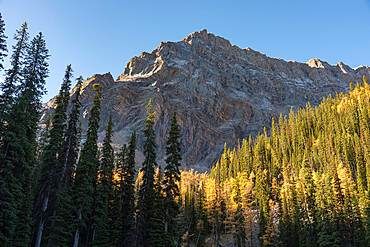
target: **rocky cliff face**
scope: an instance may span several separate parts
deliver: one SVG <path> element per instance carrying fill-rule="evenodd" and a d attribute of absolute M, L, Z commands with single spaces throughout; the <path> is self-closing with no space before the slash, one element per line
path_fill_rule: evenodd
<path fill-rule="evenodd" d="M 102 84 L 101 138 L 103 137 L 109 116 L 112 115 L 115 133 L 114 142 L 117 147 L 128 141 L 132 131 L 136 130 L 138 134 L 138 164 L 142 161 L 143 130 L 146 117 L 146 105 L 151 98 L 156 112 L 155 124 L 159 163 L 163 164 L 170 117 L 176 109 L 180 126 L 183 157 L 183 164 L 201 171 L 207 170 L 220 157 L 225 141 L 229 147 L 236 147 L 238 140 L 257 133 L 270 126 L 272 117 L 276 118 L 281 114 L 286 114 L 293 108 L 304 107 L 308 100 L 311 105 L 317 105 L 327 95 L 348 90 L 350 83 L 361 82 L 363 75 L 370 76 L 370 67 L 364 65 L 354 70 L 340 61 L 336 66 L 317 59 L 312 59 L 306 63 L 270 58 L 249 48 L 242 49 L 232 44 L 227 40 L 202 30 L 191 34 L 181 41 L 162 43 L 150 53 L 144 52 L 138 57 L 132 58 L 120 76 L 115 81 L 110 74 L 96 75 L 84 82 L 82 100 L 84 107 L 82 114 L 84 127 L 86 126 L 93 99 L 92 84 L 97 83 Z M 41 121 L 45 120 L 52 107 L 51 101 L 45 109 Z"/>

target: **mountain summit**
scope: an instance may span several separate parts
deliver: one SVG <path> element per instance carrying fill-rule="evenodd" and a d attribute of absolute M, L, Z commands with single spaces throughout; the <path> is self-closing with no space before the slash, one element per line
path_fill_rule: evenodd
<path fill-rule="evenodd" d="M 341 62 L 336 65 L 332 65 L 318 59 L 312 59 L 306 63 L 271 58 L 249 48 L 243 49 L 231 44 L 228 40 L 203 30 L 190 34 L 180 42 L 163 42 L 150 53 L 144 52 L 138 57 L 133 57 L 126 66 L 123 72 L 115 81 L 110 73 L 102 75 L 95 75 L 84 82 L 82 100 L 84 107 L 82 117 L 85 126 L 92 104 L 93 93 L 92 85 L 99 82 L 102 86 L 101 136 L 102 138 L 111 114 L 115 133 L 113 140 L 119 146 L 128 141 L 132 131 L 136 130 L 138 134 L 138 163 L 141 163 L 144 125 L 146 114 L 145 107 L 150 98 L 154 102 L 156 139 L 158 146 L 159 164 L 163 163 L 171 115 L 176 109 L 181 132 L 181 139 L 183 155 L 183 164 L 201 171 L 207 170 L 219 157 L 226 142 L 229 147 L 238 147 L 238 141 L 250 135 L 255 135 L 271 125 L 271 118 L 278 118 L 280 114 L 288 114 L 291 108 L 295 109 L 305 106 L 308 101 L 313 105 L 317 105 L 326 95 L 347 91 L 351 83 L 362 82 L 362 76 L 370 76 L 370 66 L 363 66 L 353 69 Z M 46 121 L 46 116 L 52 112 L 52 102 L 49 102 L 43 111 L 41 122 Z"/>

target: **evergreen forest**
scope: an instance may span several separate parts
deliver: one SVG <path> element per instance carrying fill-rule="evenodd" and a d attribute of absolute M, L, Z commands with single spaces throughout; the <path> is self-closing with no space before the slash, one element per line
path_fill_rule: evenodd
<path fill-rule="evenodd" d="M 81 128 L 81 100 L 83 77 L 77 77 L 75 90 L 72 95 L 73 71 L 71 64 L 67 66 L 54 106 L 54 110 L 41 130 L 39 124 L 42 97 L 45 93 L 45 84 L 49 71 L 48 66 L 49 52 L 42 32 L 31 39 L 26 21 L 15 33 L 13 49 L 8 52 L 5 25 L 0 13 L 0 73 L 4 73 L 5 78 L 0 87 L 0 247 L 26 247 L 63 246 L 116 247 L 225 246 L 370 246 L 370 87 L 366 78 L 352 86 L 349 92 L 326 97 L 319 106 L 312 107 L 308 101 L 306 107 L 272 120 L 272 126 L 262 134 L 239 141 L 239 146 L 230 148 L 226 144 L 217 164 L 210 164 L 210 173 L 199 173 L 193 170 L 183 169 L 180 130 L 175 110 L 168 124 L 165 165 L 161 167 L 157 164 L 154 102 L 147 100 L 142 163 L 136 162 L 137 132 L 133 132 L 129 141 L 118 150 L 113 149 L 112 141 L 114 125 L 111 117 L 108 122 L 103 142 L 98 144 L 98 131 L 101 123 L 100 116 L 101 85 L 95 83 L 93 104 L 90 109 L 87 130 Z M 10 68 L 4 69 L 4 60 L 9 55 Z"/>

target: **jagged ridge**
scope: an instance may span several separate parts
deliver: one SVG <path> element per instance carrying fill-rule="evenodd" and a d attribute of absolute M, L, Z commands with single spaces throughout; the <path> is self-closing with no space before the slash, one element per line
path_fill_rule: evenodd
<path fill-rule="evenodd" d="M 92 84 L 100 82 L 103 86 L 101 137 L 106 126 L 110 113 L 113 118 L 115 135 L 113 140 L 118 146 L 128 141 L 131 133 L 135 128 L 138 132 L 138 151 L 142 150 L 143 136 L 141 131 L 144 127 L 145 114 L 145 106 L 151 97 L 153 101 L 156 114 L 156 127 L 159 163 L 163 163 L 170 116 L 175 109 L 178 113 L 181 132 L 184 165 L 191 166 L 201 171 L 208 169 L 220 155 L 225 142 L 230 146 L 237 147 L 235 140 L 241 139 L 249 135 L 254 135 L 270 125 L 272 117 L 277 117 L 281 114 L 287 114 L 291 108 L 304 107 L 308 100 L 313 105 L 317 105 L 326 95 L 349 90 L 349 83 L 360 82 L 363 75 L 370 76 L 370 67 L 364 66 L 354 69 L 340 62 L 335 66 L 314 58 L 306 63 L 301 63 L 272 58 L 251 49 L 242 49 L 232 44 L 227 40 L 203 30 L 189 35 L 182 41 L 162 43 L 150 53 L 144 52 L 138 57 L 133 57 L 126 66 L 123 73 L 115 81 L 110 74 L 96 75 L 85 82 L 82 100 L 85 106 L 83 112 L 83 124 L 86 124 L 92 98 Z M 46 109 L 42 119 L 51 111 Z M 138 163 L 142 160 L 140 153 Z"/>

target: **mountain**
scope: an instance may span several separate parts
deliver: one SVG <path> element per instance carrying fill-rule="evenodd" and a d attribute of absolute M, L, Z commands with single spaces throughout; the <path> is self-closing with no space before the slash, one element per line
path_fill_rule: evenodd
<path fill-rule="evenodd" d="M 177 112 L 181 133 L 183 164 L 199 171 L 207 170 L 221 155 L 225 141 L 229 147 L 237 147 L 237 140 L 262 132 L 264 127 L 271 126 L 271 118 L 277 118 L 281 114 L 288 114 L 291 108 L 296 109 L 304 107 L 308 101 L 314 106 L 319 104 L 325 96 L 349 90 L 351 83 L 362 82 L 362 76 L 370 76 L 370 66 L 363 66 L 353 69 L 341 62 L 336 65 L 331 65 L 318 59 L 312 59 L 306 63 L 271 58 L 249 48 L 243 49 L 231 44 L 228 40 L 203 30 L 191 34 L 179 42 L 163 42 L 150 53 L 144 52 L 138 57 L 133 57 L 126 66 L 123 72 L 115 81 L 111 74 L 95 75 L 84 82 L 82 100 L 84 107 L 82 116 L 83 125 L 86 126 L 93 97 L 92 85 L 98 83 L 102 85 L 102 103 L 100 136 L 103 138 L 110 114 L 112 116 L 115 134 L 113 140 L 117 147 L 128 141 L 132 131 L 136 129 L 138 133 L 138 165 L 142 160 L 143 131 L 146 114 L 146 105 L 151 97 L 154 104 L 156 137 L 159 163 L 163 165 L 170 118 L 175 109 Z M 41 123 L 45 121 L 48 114 L 52 113 L 53 105 L 52 99 L 45 106 L 41 119 Z"/>

